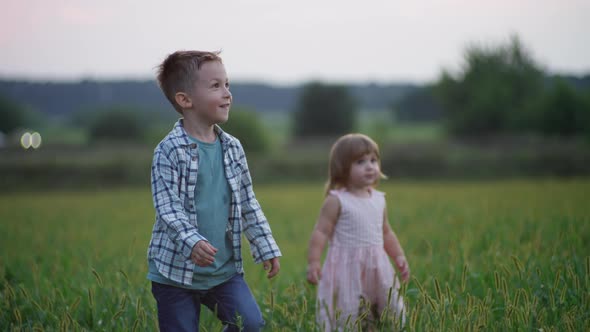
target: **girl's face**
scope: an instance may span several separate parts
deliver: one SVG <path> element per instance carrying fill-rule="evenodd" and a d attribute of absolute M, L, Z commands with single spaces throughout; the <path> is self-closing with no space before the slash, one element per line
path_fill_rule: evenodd
<path fill-rule="evenodd" d="M 353 162 L 350 168 L 350 172 L 348 180 L 348 186 L 354 189 L 367 189 L 373 186 L 379 178 L 381 173 L 380 172 L 379 161 L 375 153 L 369 153 L 364 155 L 360 158 Z"/>

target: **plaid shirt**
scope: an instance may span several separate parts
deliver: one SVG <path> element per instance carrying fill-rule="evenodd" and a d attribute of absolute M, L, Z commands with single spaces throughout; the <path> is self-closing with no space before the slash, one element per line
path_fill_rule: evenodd
<path fill-rule="evenodd" d="M 185 285 L 191 285 L 195 265 L 190 258 L 193 246 L 200 240 L 207 240 L 199 233 L 197 217 L 194 204 L 198 169 L 198 146 L 190 140 L 183 127 L 182 119 L 175 124 L 173 129 L 155 148 L 151 172 L 151 186 L 156 217 L 148 250 L 148 258 L 153 259 L 160 273 L 167 278 Z M 233 242 L 233 256 L 238 273 L 243 273 L 243 265 L 241 253 L 241 235 L 243 231 L 250 244 L 250 250 L 256 264 L 282 255 L 272 235 L 270 227 L 254 194 L 250 175 L 242 145 L 237 139 L 215 126 L 215 130 L 221 140 L 226 178 L 231 189 L 230 215 L 226 230 L 227 235 Z"/>

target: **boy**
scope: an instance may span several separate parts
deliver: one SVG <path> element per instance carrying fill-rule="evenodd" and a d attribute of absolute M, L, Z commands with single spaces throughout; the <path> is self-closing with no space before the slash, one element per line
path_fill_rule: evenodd
<path fill-rule="evenodd" d="M 157 303 L 159 326 L 161 331 L 198 331 L 201 303 L 211 309 L 226 326 L 226 331 L 259 331 L 264 324 L 260 310 L 243 277 L 241 250 L 241 232 L 243 231 L 250 243 L 251 252 L 256 263 L 262 262 L 269 278 L 274 277 L 280 270 L 279 257 L 280 251 L 271 233 L 270 227 L 254 194 L 244 151 L 239 141 L 222 130 L 217 124 L 226 122 L 232 101 L 227 74 L 218 52 L 178 51 L 168 56 L 159 67 L 158 81 L 163 93 L 182 117 L 155 149 L 151 174 L 151 185 L 156 218 L 148 251 L 148 279 L 152 281 L 152 291 Z"/>

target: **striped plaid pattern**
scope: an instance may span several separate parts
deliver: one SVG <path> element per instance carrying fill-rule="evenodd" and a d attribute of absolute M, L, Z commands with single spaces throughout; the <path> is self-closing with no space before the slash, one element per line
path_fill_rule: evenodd
<path fill-rule="evenodd" d="M 169 134 L 155 148 L 151 171 L 151 187 L 156 216 L 148 251 L 148 258 L 154 260 L 159 271 L 164 277 L 186 285 L 191 285 L 195 265 L 190 259 L 192 248 L 199 240 L 207 240 L 198 232 L 198 223 L 194 203 L 198 169 L 198 146 L 190 140 L 183 127 L 183 120 L 180 119 Z M 256 264 L 282 255 L 272 235 L 270 227 L 255 196 L 244 150 L 239 140 L 223 131 L 219 126 L 215 126 L 215 130 L 221 140 L 225 172 L 231 191 L 230 215 L 226 232 L 233 244 L 233 255 L 238 273 L 243 273 L 243 265 L 241 253 L 241 235 L 243 232 L 250 243 L 250 251 Z"/>

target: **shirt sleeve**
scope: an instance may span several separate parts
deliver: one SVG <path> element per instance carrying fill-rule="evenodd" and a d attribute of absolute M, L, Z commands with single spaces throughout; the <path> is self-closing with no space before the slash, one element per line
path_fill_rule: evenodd
<path fill-rule="evenodd" d="M 176 251 L 181 253 L 189 260 L 192 249 L 197 242 L 204 239 L 198 232 L 196 227 L 189 223 L 189 219 L 183 208 L 183 203 L 179 196 L 179 173 L 177 167 L 177 163 L 172 162 L 169 157 L 165 155 L 161 148 L 155 150 L 151 173 L 152 194 L 157 217 L 158 226 L 164 231 L 176 247 Z"/>
<path fill-rule="evenodd" d="M 282 256 L 279 248 L 272 234 L 270 226 L 254 194 L 252 182 L 245 155 L 240 145 L 240 162 L 243 167 L 243 172 L 241 178 L 240 188 L 241 206 L 243 226 L 243 231 L 250 244 L 251 253 L 256 264 L 273 258 Z"/>

